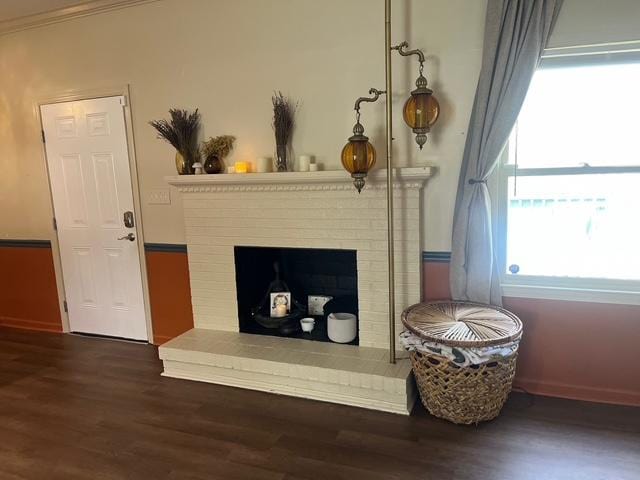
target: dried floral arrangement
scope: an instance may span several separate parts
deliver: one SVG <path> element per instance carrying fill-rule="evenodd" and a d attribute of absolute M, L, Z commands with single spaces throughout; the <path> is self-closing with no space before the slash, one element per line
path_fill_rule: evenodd
<path fill-rule="evenodd" d="M 290 145 L 291 139 L 295 124 L 294 117 L 299 103 L 294 103 L 288 98 L 278 91 L 272 96 L 273 112 L 273 126 L 276 142 L 276 163 L 278 171 L 286 171 L 288 167 L 287 151 Z"/>
<path fill-rule="evenodd" d="M 197 138 L 200 126 L 200 114 L 197 108 L 193 113 L 182 109 L 169 109 L 170 120 L 163 119 L 150 121 L 149 124 L 158 132 L 158 138 L 163 139 L 169 143 L 181 154 L 185 161 L 187 171 L 184 173 L 193 173 L 192 165 L 199 160 L 198 138 Z"/>
<path fill-rule="evenodd" d="M 236 137 L 229 135 L 221 135 L 223 136 L 211 137 L 206 141 L 202 143 L 201 150 L 203 156 L 207 158 L 215 156 L 222 160 L 229 154 L 233 147 Z"/>

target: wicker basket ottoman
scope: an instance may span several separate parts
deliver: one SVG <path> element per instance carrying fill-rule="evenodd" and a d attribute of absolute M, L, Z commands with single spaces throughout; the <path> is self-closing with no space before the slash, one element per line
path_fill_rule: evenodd
<path fill-rule="evenodd" d="M 406 329 L 401 336 L 401 341 L 410 352 L 413 370 L 422 402 L 431 414 L 458 424 L 472 424 L 493 419 L 498 415 L 510 392 L 515 371 L 519 343 L 522 333 L 522 323 L 515 315 L 499 307 L 468 302 L 439 301 L 413 305 L 403 312 L 402 321 Z"/>

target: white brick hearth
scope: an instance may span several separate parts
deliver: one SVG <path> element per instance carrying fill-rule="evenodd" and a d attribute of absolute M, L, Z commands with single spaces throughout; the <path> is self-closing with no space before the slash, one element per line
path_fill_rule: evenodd
<path fill-rule="evenodd" d="M 204 329 L 193 329 L 181 336 L 163 345 L 160 350 L 165 376 L 207 382 L 332 402 L 402 414 L 409 414 L 415 400 L 414 384 L 410 379 L 411 368 L 408 360 L 402 360 L 393 365 L 388 362 L 387 350 L 319 342 L 297 339 L 245 334 Z"/>
<path fill-rule="evenodd" d="M 219 368 L 209 361 L 210 375 L 203 375 L 202 364 L 197 369 L 192 362 L 195 357 L 188 347 L 198 329 L 221 332 L 239 332 L 235 276 L 234 246 L 251 246 L 293 248 L 349 249 L 357 252 L 359 315 L 359 342 L 361 347 L 369 347 L 369 355 L 377 356 L 376 349 L 387 353 L 389 342 L 387 303 L 388 291 L 386 200 L 386 170 L 378 170 L 370 174 L 364 191 L 358 195 L 346 171 L 213 175 L 168 177 L 167 181 L 182 191 L 195 330 L 164 345 L 159 349 L 168 375 L 293 394 L 296 388 L 305 396 L 322 399 L 323 388 L 318 388 L 320 398 L 307 388 L 296 387 L 287 388 L 273 376 L 273 388 L 269 388 L 268 369 L 249 369 L 266 377 L 251 381 L 229 362 L 224 363 L 241 378 L 225 382 Z M 396 169 L 394 189 L 397 332 L 401 329 L 399 316 L 403 309 L 421 299 L 421 217 L 420 212 L 422 187 L 432 173 L 429 167 Z M 267 340 L 286 350 L 287 346 L 298 345 L 309 354 L 338 346 L 300 340 L 274 338 Z M 409 403 L 406 384 L 399 407 L 397 395 L 393 400 L 395 407 L 381 408 L 386 403 L 380 398 L 370 407 L 391 411 L 406 410 Z M 222 342 L 209 340 L 212 350 L 229 351 L 222 344 L 229 341 L 245 346 L 247 334 L 236 334 Z M 354 367 L 356 376 L 360 367 L 370 374 L 381 373 L 385 364 L 378 359 L 376 364 Z M 328 395 L 326 400 L 367 406 L 358 401 L 341 401 L 338 397 L 355 398 L 343 391 L 337 395 Z M 362 385 L 358 382 L 356 396 L 362 395 Z M 183 368 L 191 368 L 200 374 L 189 374 Z M 327 358 L 316 356 L 323 366 Z M 179 366 L 182 351 L 185 365 Z M 353 345 L 338 347 L 358 350 Z M 383 390 L 370 398 L 385 395 Z M 399 371 L 410 372 L 401 366 Z"/>

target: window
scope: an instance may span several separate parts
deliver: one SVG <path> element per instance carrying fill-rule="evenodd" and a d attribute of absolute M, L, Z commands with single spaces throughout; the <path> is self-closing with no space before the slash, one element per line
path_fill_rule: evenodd
<path fill-rule="evenodd" d="M 616 291 L 615 301 L 640 303 L 640 158 L 640 55 L 636 59 L 626 51 L 625 55 L 588 55 L 577 57 L 561 57 L 545 61 L 534 77 L 501 165 L 499 202 L 502 206 L 499 237 L 502 241 L 503 284 L 507 295 L 510 286 L 530 286 L 554 288 L 552 298 L 564 297 L 558 290 L 577 289 L 591 292 L 579 299 L 599 301 L 596 291 Z"/>

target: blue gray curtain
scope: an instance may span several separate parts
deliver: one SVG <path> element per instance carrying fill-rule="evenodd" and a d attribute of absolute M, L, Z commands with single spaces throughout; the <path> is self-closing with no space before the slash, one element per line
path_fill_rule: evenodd
<path fill-rule="evenodd" d="M 453 299 L 502 305 L 500 279 L 492 235 L 491 202 L 486 182 L 497 164 L 500 155 L 514 126 L 532 78 L 548 40 L 563 0 L 489 0 L 487 8 L 482 65 L 468 131 L 458 186 L 454 218 L 450 281 Z"/>

